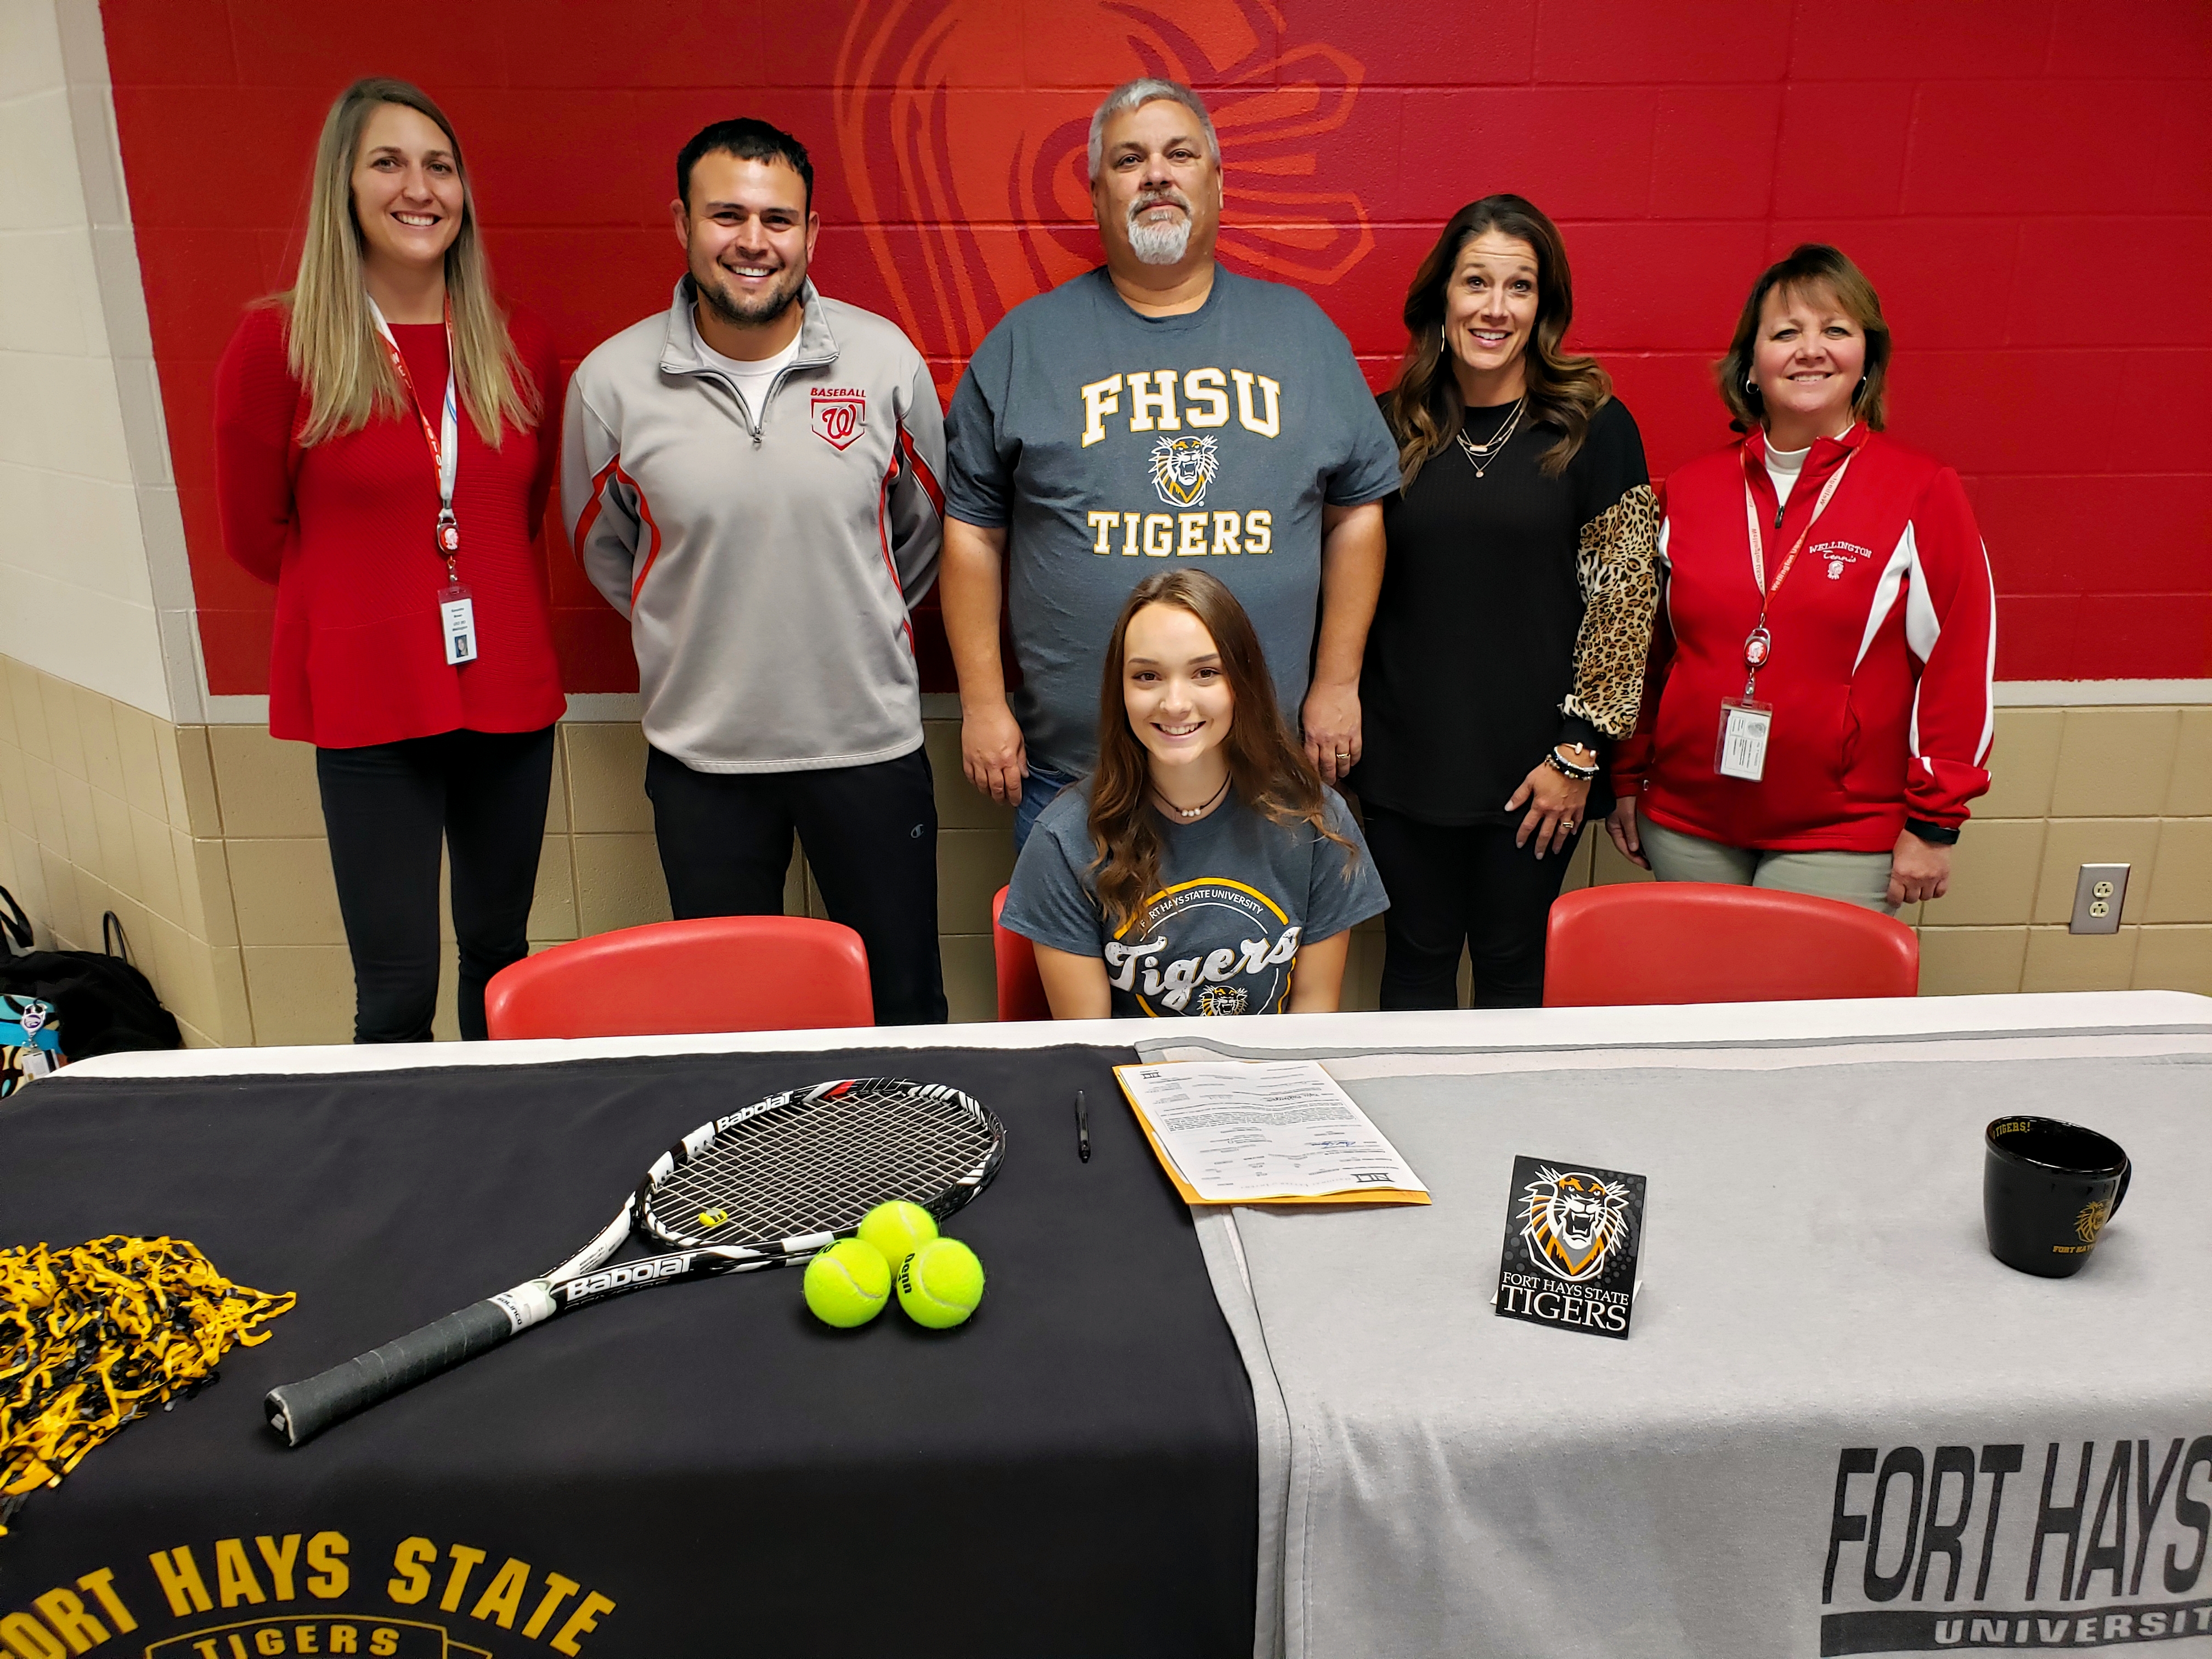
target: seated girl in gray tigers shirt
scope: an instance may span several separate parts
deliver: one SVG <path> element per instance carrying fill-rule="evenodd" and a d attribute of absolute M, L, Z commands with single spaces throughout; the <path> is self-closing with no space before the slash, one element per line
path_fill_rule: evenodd
<path fill-rule="evenodd" d="M 1000 921 L 1031 941 L 1054 1018 L 1162 1017 L 1337 1010 L 1351 927 L 1389 904 L 1354 819 L 1288 733 L 1255 633 L 1237 599 L 1217 578 L 1180 569 L 1150 576 L 1132 592 L 1115 626 L 1102 680 L 1097 771 L 1047 806 L 1018 862 Z"/>

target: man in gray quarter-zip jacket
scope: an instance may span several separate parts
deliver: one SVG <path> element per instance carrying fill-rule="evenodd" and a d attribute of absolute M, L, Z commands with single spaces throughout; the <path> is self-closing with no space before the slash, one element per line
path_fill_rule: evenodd
<path fill-rule="evenodd" d="M 645 784 L 675 917 L 780 913 L 795 828 L 831 918 L 855 928 L 866 945 L 878 1024 L 940 1023 L 947 1017 L 936 935 L 935 805 L 922 733 L 909 609 L 934 580 L 942 538 L 943 416 L 927 365 L 902 332 L 886 319 L 819 295 L 805 274 L 819 222 L 811 208 L 812 167 L 798 141 L 763 122 L 735 119 L 706 128 L 679 155 L 673 216 L 690 266 L 665 313 L 642 319 L 592 350 L 570 382 L 563 441 L 562 509 L 583 568 L 610 604 L 630 619 L 648 748 Z"/>

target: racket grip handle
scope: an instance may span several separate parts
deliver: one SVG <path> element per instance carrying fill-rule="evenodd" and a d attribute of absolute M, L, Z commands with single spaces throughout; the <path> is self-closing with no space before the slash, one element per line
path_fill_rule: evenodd
<path fill-rule="evenodd" d="M 309 1378 L 274 1388 L 264 1400 L 271 1428 L 296 1448 L 333 1425 L 507 1340 L 517 1328 L 499 1301 L 489 1298 L 445 1316 L 408 1334 Z"/>

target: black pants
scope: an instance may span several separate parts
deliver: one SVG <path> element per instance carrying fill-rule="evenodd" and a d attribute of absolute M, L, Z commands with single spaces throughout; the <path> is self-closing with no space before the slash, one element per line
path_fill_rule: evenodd
<path fill-rule="evenodd" d="M 1535 859 L 1533 847 L 1515 847 L 1515 823 L 1437 827 L 1372 805 L 1364 807 L 1366 838 L 1391 904 L 1385 915 L 1386 954 L 1379 999 L 1383 1011 L 1455 1008 L 1458 964 L 1464 945 L 1473 969 L 1472 1006 L 1536 1006 L 1541 1002 L 1547 918 L 1566 871 L 1568 851 Z"/>
<path fill-rule="evenodd" d="M 527 953 L 527 933 L 549 799 L 554 727 L 516 734 L 457 731 L 386 744 L 317 750 L 317 769 L 333 869 L 356 983 L 356 1042 L 429 1042 L 440 971 L 439 879 L 441 839 L 450 859 L 453 917 L 459 945 L 459 1024 L 464 1039 L 484 1038 L 483 988 L 493 975 Z"/>
<path fill-rule="evenodd" d="M 937 932 L 936 813 L 930 766 L 922 749 L 888 762 L 849 767 L 772 773 L 712 774 L 698 772 L 649 747 L 645 786 L 653 807 L 657 842 L 675 918 L 781 914 L 794 828 L 831 919 L 859 932 L 867 952 L 876 1022 L 880 1024 L 939 1024 L 947 1019 Z"/>

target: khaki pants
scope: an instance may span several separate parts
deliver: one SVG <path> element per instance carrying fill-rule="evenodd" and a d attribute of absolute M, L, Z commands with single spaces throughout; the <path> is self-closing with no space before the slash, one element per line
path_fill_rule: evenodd
<path fill-rule="evenodd" d="M 1832 850 L 1788 852 L 1737 848 L 1670 830 L 1640 814 L 1636 821 L 1642 848 L 1658 880 L 1747 885 L 1840 900 L 1894 916 L 1898 908 L 1887 899 L 1893 858 L 1889 853 L 1860 853 Z"/>

